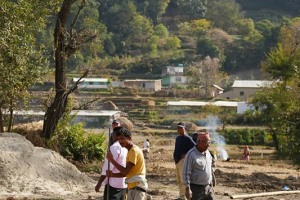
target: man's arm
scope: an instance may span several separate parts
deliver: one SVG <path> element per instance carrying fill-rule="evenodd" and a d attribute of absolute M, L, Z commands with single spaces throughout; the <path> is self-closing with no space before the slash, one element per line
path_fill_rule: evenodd
<path fill-rule="evenodd" d="M 122 174 L 126 176 L 132 168 L 134 165 L 133 163 L 129 162 L 126 163 L 126 167 L 124 167 L 118 163 L 114 160 L 112 154 L 109 152 L 108 152 L 106 157 L 120 172 Z M 112 172 L 112 175 L 116 175 L 118 174 L 113 174 Z"/>
<path fill-rule="evenodd" d="M 192 193 L 190 189 L 190 178 L 192 174 L 191 175 L 192 160 L 192 156 L 190 151 L 186 156 L 188 157 L 184 160 L 183 169 L 182 174 L 183 172 L 183 182 L 186 187 L 185 195 L 187 199 L 190 199 L 192 195 Z"/>
<path fill-rule="evenodd" d="M 98 192 L 99 192 L 103 181 L 105 180 L 106 176 L 105 175 L 101 175 L 96 186 L 95 187 L 95 191 Z"/>

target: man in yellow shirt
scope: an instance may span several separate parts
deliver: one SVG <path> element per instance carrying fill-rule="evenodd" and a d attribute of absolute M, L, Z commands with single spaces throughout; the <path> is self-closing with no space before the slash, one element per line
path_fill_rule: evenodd
<path fill-rule="evenodd" d="M 117 127 L 112 130 L 116 133 L 119 142 L 121 146 L 127 148 L 128 152 L 126 160 L 126 168 L 116 162 L 110 152 L 107 153 L 107 158 L 121 173 L 113 173 L 109 169 L 106 174 L 107 177 L 122 177 L 126 176 L 126 181 L 128 188 L 127 200 L 146 200 L 146 191 L 148 187 L 146 176 L 146 168 L 143 153 L 141 149 L 136 145 L 132 143 L 131 134 L 132 133 L 123 127 Z"/>

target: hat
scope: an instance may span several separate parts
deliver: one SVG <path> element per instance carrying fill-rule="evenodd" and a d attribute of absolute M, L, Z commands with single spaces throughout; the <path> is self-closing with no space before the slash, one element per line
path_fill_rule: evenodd
<path fill-rule="evenodd" d="M 198 138 L 196 139 L 203 141 L 209 141 L 210 139 L 209 133 L 207 132 L 203 133 L 199 133 L 198 135 Z"/>
<path fill-rule="evenodd" d="M 181 122 L 179 122 L 177 126 L 178 127 L 184 128 L 185 126 L 185 124 Z"/>
<path fill-rule="evenodd" d="M 112 124 L 119 124 L 121 123 L 117 120 L 114 120 L 113 119 Z"/>

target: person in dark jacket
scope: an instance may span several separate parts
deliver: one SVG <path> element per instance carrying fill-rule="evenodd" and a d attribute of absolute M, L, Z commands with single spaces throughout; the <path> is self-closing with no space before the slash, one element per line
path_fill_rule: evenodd
<path fill-rule="evenodd" d="M 177 126 L 177 130 L 178 136 L 176 137 L 174 153 L 173 152 L 173 157 L 175 162 L 176 168 L 176 176 L 177 182 L 179 189 L 179 196 L 178 200 L 185 200 L 185 187 L 183 183 L 183 178 L 182 174 L 183 166 L 185 155 L 187 152 L 195 146 L 195 142 L 193 141 L 191 137 L 186 134 L 185 127 L 184 123 L 180 122 Z"/>

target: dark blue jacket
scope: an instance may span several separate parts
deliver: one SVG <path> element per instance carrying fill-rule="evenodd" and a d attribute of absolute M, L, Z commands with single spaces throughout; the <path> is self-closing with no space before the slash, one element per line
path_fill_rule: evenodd
<path fill-rule="evenodd" d="M 174 160 L 176 164 L 180 161 L 182 155 L 185 155 L 189 150 L 195 146 L 195 142 L 193 141 L 191 137 L 185 134 L 184 135 L 180 135 L 176 137 L 175 147 L 173 155 Z"/>

